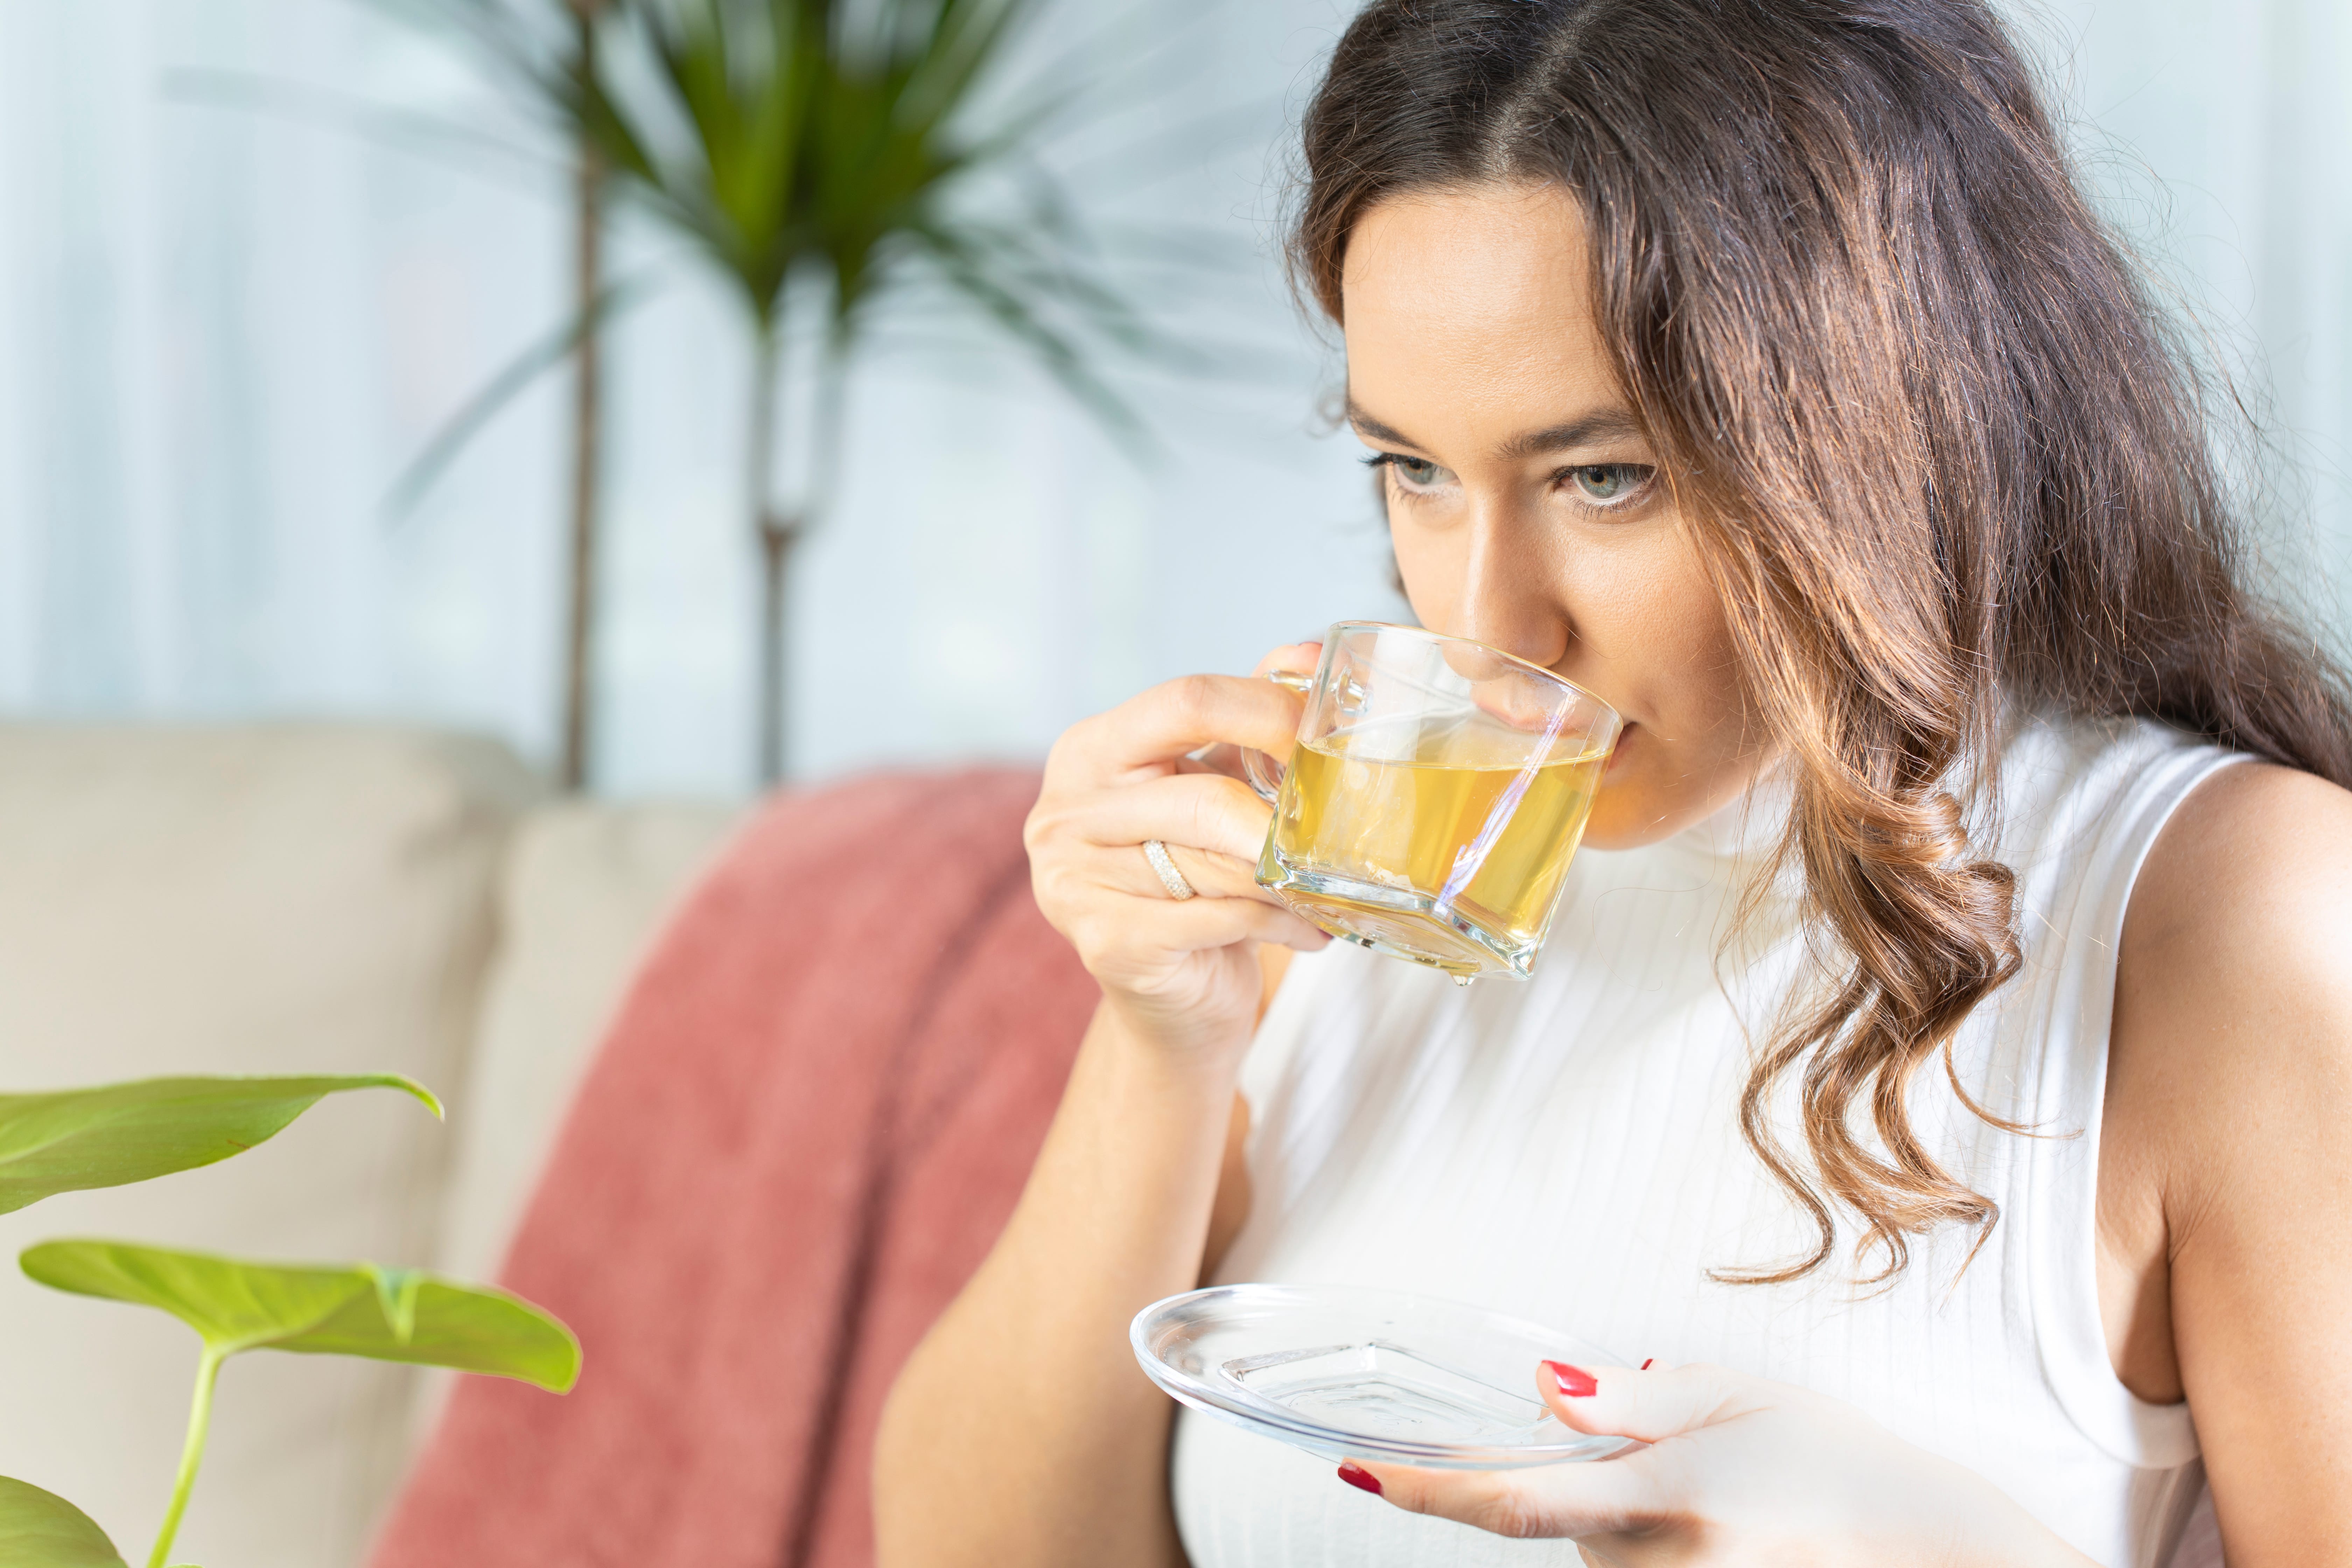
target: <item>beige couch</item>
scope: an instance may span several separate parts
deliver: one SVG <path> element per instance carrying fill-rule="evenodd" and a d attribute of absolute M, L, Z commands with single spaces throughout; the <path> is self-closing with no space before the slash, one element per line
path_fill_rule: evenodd
<path fill-rule="evenodd" d="M 65 1235 L 107 1235 L 262 1257 L 422 1263 L 476 1278 L 492 1273 L 575 1079 L 651 931 L 742 811 L 719 805 L 603 805 L 551 800 L 509 751 L 481 739 L 387 727 L 305 726 L 183 730 L 0 725 L 0 1091 L 170 1073 L 401 1070 L 435 1088 L 449 1106 L 445 1126 L 404 1097 L 377 1092 L 329 1098 L 271 1143 L 227 1163 L 128 1189 L 69 1195 L 0 1218 L 0 1472 L 59 1491 L 98 1518 L 131 1562 L 142 1561 L 171 1489 L 195 1359 L 194 1335 L 168 1317 L 42 1290 L 6 1264 L 31 1241 Z M 173 1560 L 219 1568 L 347 1568 L 359 1563 L 436 1391 L 415 1371 L 326 1358 L 256 1353 L 224 1372 L 204 1471 Z"/>

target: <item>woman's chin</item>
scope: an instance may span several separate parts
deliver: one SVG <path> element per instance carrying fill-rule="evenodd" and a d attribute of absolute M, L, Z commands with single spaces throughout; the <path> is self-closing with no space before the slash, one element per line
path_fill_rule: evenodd
<path fill-rule="evenodd" d="M 1649 736 L 1637 724 L 1626 723 L 1604 769 L 1580 843 L 1582 847 L 1604 851 L 1641 847 L 1671 836 L 1685 824 L 1672 797 L 1674 792 L 1661 787 L 1659 758 L 1652 754 Z"/>
<path fill-rule="evenodd" d="M 1598 796 L 1580 842 L 1581 847 L 1604 852 L 1642 847 L 1669 837 L 1700 817 L 1661 808 L 1664 805 L 1651 791 L 1604 785 Z"/>
<path fill-rule="evenodd" d="M 1692 778 L 1635 763 L 1604 775 L 1580 842 L 1582 847 L 1603 851 L 1636 848 L 1656 843 L 1706 820 L 1732 801 L 1752 782 L 1752 768 L 1740 768 L 1737 777 L 1717 781 L 1712 787 L 1695 787 Z"/>

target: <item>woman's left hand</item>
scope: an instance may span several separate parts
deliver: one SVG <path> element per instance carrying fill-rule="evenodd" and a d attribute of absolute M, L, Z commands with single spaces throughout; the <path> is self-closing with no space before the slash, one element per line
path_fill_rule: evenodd
<path fill-rule="evenodd" d="M 1700 1364 L 1671 1370 L 1580 1369 L 1547 1361 L 1537 1369 L 1538 1391 L 1561 1422 L 1579 1431 L 1633 1437 L 1650 1445 L 1606 1461 L 1488 1473 L 1453 1472 L 1352 1460 L 1340 1477 L 1407 1510 L 1445 1517 L 1508 1537 L 1573 1537 L 1588 1563 L 1615 1568 L 1801 1565 L 1810 1568 L 2051 1564 L 2080 1568 L 2091 1563 L 1979 1475 L 1901 1441 L 1849 1405 L 1803 1389 Z"/>

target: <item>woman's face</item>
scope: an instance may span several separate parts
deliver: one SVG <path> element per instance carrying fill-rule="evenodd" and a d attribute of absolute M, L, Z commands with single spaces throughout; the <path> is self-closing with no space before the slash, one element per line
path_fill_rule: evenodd
<path fill-rule="evenodd" d="M 1342 273 L 1349 423 L 1381 468 L 1395 554 L 1411 604 L 1423 626 L 1489 643 L 1558 673 L 1608 700 L 1626 721 L 1584 839 L 1599 848 L 1628 847 L 1662 838 L 1727 805 L 1753 778 L 1762 755 L 1762 733 L 1744 705 L 1727 626 L 1696 547 L 1612 373 L 1590 306 L 1581 214 L 1556 186 L 1504 185 L 1408 193 L 1371 207 L 1353 227 Z"/>

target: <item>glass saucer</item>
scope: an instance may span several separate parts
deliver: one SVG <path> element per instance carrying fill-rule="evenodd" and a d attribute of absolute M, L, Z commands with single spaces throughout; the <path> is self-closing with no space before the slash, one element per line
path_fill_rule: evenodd
<path fill-rule="evenodd" d="M 1165 1393 L 1196 1410 L 1326 1458 L 1375 1458 L 1433 1468 L 1491 1470 L 1603 1458 L 1634 1446 L 1627 1439 L 1582 1434 L 1562 1426 L 1533 1393 L 1538 1362 L 1549 1358 L 1583 1365 L 1622 1365 L 1611 1352 L 1532 1322 L 1445 1300 L 1403 1293 L 1342 1287 L 1239 1284 L 1195 1290 L 1157 1301 L 1132 1320 L 1129 1342 L 1144 1371 Z"/>

